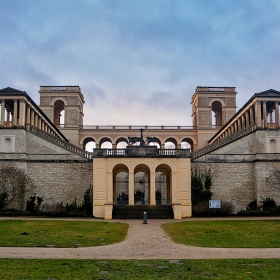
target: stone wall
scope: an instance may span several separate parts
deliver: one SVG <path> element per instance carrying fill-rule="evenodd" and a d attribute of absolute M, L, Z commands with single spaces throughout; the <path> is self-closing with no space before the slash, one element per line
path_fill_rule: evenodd
<path fill-rule="evenodd" d="M 37 187 L 36 190 L 36 195 L 42 196 L 45 202 L 50 205 L 52 204 L 63 203 L 64 206 L 67 203 L 71 203 L 76 197 L 79 205 L 83 200 L 83 196 L 85 192 L 92 184 L 92 163 L 88 162 L 29 162 L 27 170 L 29 177 L 33 180 Z"/>
<path fill-rule="evenodd" d="M 273 171 L 280 170 L 280 153 L 269 153 L 269 139 L 272 138 L 278 140 L 280 136 L 280 131 L 272 130 L 258 130 L 205 155 L 195 160 L 192 164 L 192 168 L 198 167 L 201 171 L 211 169 L 213 176 L 212 185 L 213 199 L 221 199 L 224 201 L 236 200 L 238 204 L 238 210 L 245 209 L 250 202 L 256 199 L 260 203 L 263 198 L 269 197 L 274 199 L 280 205 L 280 194 L 270 182 L 269 179 Z"/>
<path fill-rule="evenodd" d="M 206 169 L 206 171 L 211 170 L 212 176 L 212 185 L 211 190 L 213 193 L 212 199 L 218 199 L 223 201 L 221 202 L 230 202 L 232 199 L 237 201 L 238 210 L 245 209 L 249 202 L 255 199 L 256 195 L 255 184 L 255 179 L 254 164 L 250 163 L 206 163 L 199 162 L 201 163 L 192 163 L 192 168 L 198 168 L 202 174 Z"/>

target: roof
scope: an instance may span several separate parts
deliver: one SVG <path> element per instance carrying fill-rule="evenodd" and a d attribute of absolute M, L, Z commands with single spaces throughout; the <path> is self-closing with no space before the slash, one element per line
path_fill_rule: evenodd
<path fill-rule="evenodd" d="M 243 111 L 243 109 L 247 107 L 255 98 L 272 98 L 270 99 L 276 98 L 274 97 L 280 98 L 280 92 L 273 89 L 270 89 L 265 91 L 257 93 L 256 93 L 240 108 L 229 121 L 220 128 L 218 132 L 214 134 L 208 142 L 212 142 L 210 141 L 215 138 L 223 129 L 226 126 L 239 114 Z"/>
<path fill-rule="evenodd" d="M 0 96 L 10 95 L 25 96 L 30 103 L 35 107 L 46 120 L 50 123 L 54 130 L 58 132 L 64 140 L 68 142 L 67 138 L 62 134 L 62 133 L 53 123 L 45 114 L 41 109 L 32 99 L 25 91 L 22 91 L 9 87 L 5 88 L 0 90 Z"/>

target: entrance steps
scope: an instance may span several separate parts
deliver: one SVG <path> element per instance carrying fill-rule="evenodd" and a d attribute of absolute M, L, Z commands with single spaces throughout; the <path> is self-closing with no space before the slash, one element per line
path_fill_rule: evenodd
<path fill-rule="evenodd" d="M 113 208 L 112 218 L 115 219 L 143 219 L 143 213 L 146 212 L 147 214 L 147 218 L 150 219 L 173 219 L 174 217 L 172 207 L 171 205 L 114 205 Z"/>

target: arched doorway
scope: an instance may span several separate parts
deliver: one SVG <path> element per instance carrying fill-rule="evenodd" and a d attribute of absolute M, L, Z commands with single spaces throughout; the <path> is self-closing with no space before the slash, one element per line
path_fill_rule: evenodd
<path fill-rule="evenodd" d="M 155 193 L 156 199 L 156 204 L 159 205 L 170 205 L 171 203 L 171 188 L 170 184 L 171 180 L 171 170 L 169 166 L 165 164 L 161 164 L 163 165 L 159 165 L 156 169 L 155 180 L 155 187 L 156 195 Z"/>
<path fill-rule="evenodd" d="M 116 166 L 115 167 L 113 171 L 113 189 L 114 201 L 114 205 L 128 205 L 129 199 L 129 183 L 128 168 L 124 164 L 120 164 Z"/>
<path fill-rule="evenodd" d="M 149 205 L 150 203 L 150 172 L 149 167 L 143 164 L 139 164 L 135 169 L 134 172 L 134 204 L 137 205 Z"/>

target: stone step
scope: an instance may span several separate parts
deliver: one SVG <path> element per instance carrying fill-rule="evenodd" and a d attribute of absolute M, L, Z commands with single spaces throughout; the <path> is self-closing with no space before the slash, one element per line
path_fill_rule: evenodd
<path fill-rule="evenodd" d="M 113 208 L 113 213 L 112 215 L 113 219 L 143 219 L 143 213 L 146 212 L 147 214 L 147 218 L 150 219 L 174 219 L 172 207 L 171 205 L 114 205 Z"/>

